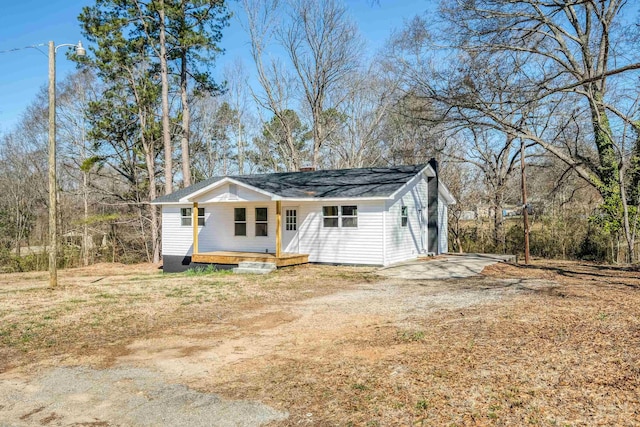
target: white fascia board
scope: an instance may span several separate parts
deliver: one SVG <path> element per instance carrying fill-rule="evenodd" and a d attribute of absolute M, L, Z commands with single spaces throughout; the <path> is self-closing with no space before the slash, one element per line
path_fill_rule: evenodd
<path fill-rule="evenodd" d="M 389 200 L 389 197 L 367 197 L 335 198 L 285 198 L 273 195 L 272 201 L 295 202 L 342 202 L 375 201 Z M 192 204 L 190 201 L 184 202 L 154 202 L 150 204 L 159 205 L 177 205 L 188 206 Z M 219 200 L 210 202 L 202 203 L 207 205 L 221 203 L 242 203 L 247 201 L 237 200 Z M 249 203 L 256 203 L 254 202 L 246 202 Z"/>
<path fill-rule="evenodd" d="M 457 203 L 456 199 L 455 198 L 445 184 L 441 182 L 439 182 L 438 188 L 439 192 L 445 199 L 449 205 L 452 205 Z"/>
<path fill-rule="evenodd" d="M 365 201 L 388 200 L 390 197 L 383 196 L 381 197 L 353 197 L 331 198 L 326 197 L 306 198 L 279 198 L 284 202 L 346 202 L 350 201 L 352 202 Z"/>
<path fill-rule="evenodd" d="M 228 183 L 232 183 L 243 187 L 255 192 L 265 195 L 269 197 L 273 200 L 278 200 L 281 198 L 274 194 L 258 188 L 239 181 L 232 178 L 226 177 L 207 186 L 187 196 L 180 199 L 180 202 L 192 202 L 195 198 L 212 190 L 220 186 Z"/>
<path fill-rule="evenodd" d="M 393 199 L 406 188 L 414 184 L 416 180 L 420 179 L 423 174 L 429 177 L 434 177 L 436 176 L 435 172 L 431 166 L 428 165 L 419 172 L 405 184 L 388 197 L 388 199 Z"/>

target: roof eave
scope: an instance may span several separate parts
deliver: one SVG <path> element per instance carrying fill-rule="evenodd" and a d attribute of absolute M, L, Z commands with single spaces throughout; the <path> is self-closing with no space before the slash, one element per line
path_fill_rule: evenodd
<path fill-rule="evenodd" d="M 160 205 L 158 206 L 167 205 L 181 205 L 190 204 L 186 202 L 174 201 L 157 201 L 155 200 L 150 202 L 151 205 Z"/>
<path fill-rule="evenodd" d="M 429 177 L 435 177 L 436 175 L 434 169 L 428 163 L 425 167 L 418 172 L 408 181 L 388 197 L 388 199 L 393 199 L 404 190 L 410 186 L 413 185 L 414 181 L 418 178 L 423 174 Z"/>
<path fill-rule="evenodd" d="M 444 183 L 440 182 L 439 181 L 438 189 L 439 193 L 444 197 L 447 202 L 448 205 L 452 205 L 457 203 L 457 201 L 448 188 Z"/>
<path fill-rule="evenodd" d="M 295 202 L 334 202 L 357 201 L 379 201 L 392 199 L 388 196 L 356 197 L 312 197 L 306 198 L 274 196 L 270 201 Z M 154 205 L 188 205 L 194 202 L 190 200 L 181 200 L 183 201 L 165 202 L 150 202 Z M 206 202 L 207 203 L 238 203 L 249 202 L 245 200 L 222 200 L 218 201 Z"/>
<path fill-rule="evenodd" d="M 283 197 L 280 199 L 284 202 L 319 202 L 317 201 L 326 202 L 332 202 L 355 201 L 353 200 L 362 201 L 366 201 L 387 200 L 391 198 L 387 196 L 371 196 L 357 197 L 310 197 L 308 198 L 290 197 L 291 198 Z"/>

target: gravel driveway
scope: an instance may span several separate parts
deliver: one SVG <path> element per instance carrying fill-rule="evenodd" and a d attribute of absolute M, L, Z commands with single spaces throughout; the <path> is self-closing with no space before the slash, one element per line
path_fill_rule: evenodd
<path fill-rule="evenodd" d="M 511 255 L 477 254 L 460 254 L 458 255 L 445 255 L 434 258 L 427 258 L 394 265 L 379 270 L 378 274 L 386 277 L 406 279 L 433 280 L 440 280 L 466 278 L 478 275 L 485 267 L 499 262 L 514 261 L 515 257 Z"/>
<path fill-rule="evenodd" d="M 183 385 L 167 382 L 160 373 L 144 369 L 127 367 L 99 370 L 83 367 L 68 367 L 54 369 L 28 382 L 16 379 L 0 382 L 0 427 L 45 425 L 58 426 L 169 426 L 202 427 L 215 425 L 222 427 L 257 426 L 273 421 L 285 419 L 288 415 L 268 407 L 258 402 L 224 400 L 213 394 L 194 391 Z"/>

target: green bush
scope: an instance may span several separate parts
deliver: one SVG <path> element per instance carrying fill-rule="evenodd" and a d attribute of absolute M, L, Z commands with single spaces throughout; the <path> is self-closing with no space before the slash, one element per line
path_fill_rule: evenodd
<path fill-rule="evenodd" d="M 608 249 L 610 238 L 609 234 L 606 234 L 596 226 L 589 226 L 584 236 L 580 242 L 576 255 L 578 259 L 590 261 L 603 261 L 607 259 L 609 251 Z"/>

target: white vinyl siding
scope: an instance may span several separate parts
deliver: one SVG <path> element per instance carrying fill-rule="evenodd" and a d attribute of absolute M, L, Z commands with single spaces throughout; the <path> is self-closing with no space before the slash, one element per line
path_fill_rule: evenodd
<path fill-rule="evenodd" d="M 382 223 L 384 202 L 380 201 L 357 202 L 357 227 L 323 228 L 322 202 L 300 203 L 298 212 L 299 253 L 309 254 L 309 262 L 350 264 L 383 265 Z M 253 203 L 227 203 L 209 204 L 205 206 L 205 227 L 199 230 L 199 251 L 230 251 L 275 252 L 275 201 L 268 204 L 263 202 Z M 186 206 L 163 206 L 162 252 L 166 255 L 191 255 L 193 228 L 181 226 L 180 207 L 190 207 Z M 267 237 L 258 237 L 254 236 L 255 207 L 269 207 Z M 247 236 L 234 236 L 234 210 L 237 206 L 246 208 L 247 220 Z"/>
<path fill-rule="evenodd" d="M 275 212 L 275 202 L 243 203 L 226 203 L 206 204 L 205 209 L 205 227 L 199 229 L 199 252 L 222 251 L 275 252 L 275 214 L 269 214 L 267 224 L 269 236 L 255 237 L 255 207 L 268 207 L 270 212 Z M 166 255 L 191 255 L 192 249 L 193 231 L 192 227 L 181 227 L 180 207 L 190 207 L 186 206 L 163 206 L 162 215 L 162 253 Z M 246 207 L 247 236 L 235 236 L 234 207 Z"/>
<path fill-rule="evenodd" d="M 182 221 L 181 208 L 187 208 L 191 209 L 193 205 L 187 204 L 183 205 L 162 206 L 162 254 L 167 255 L 179 255 L 183 256 L 192 254 L 193 226 L 182 226 Z M 211 213 L 208 207 L 205 209 L 204 222 L 208 226 Z M 210 230 L 205 231 L 206 227 L 199 227 L 200 236 L 205 233 Z"/>
<path fill-rule="evenodd" d="M 386 257 L 386 265 L 416 258 L 421 252 L 426 242 L 426 230 L 427 200 L 428 191 L 426 178 L 422 176 L 406 188 L 392 200 L 387 202 L 388 210 L 386 217 L 386 240 L 387 244 Z M 406 226 L 402 226 L 402 207 L 406 207 Z"/>
<path fill-rule="evenodd" d="M 384 201 L 364 201 L 333 204 L 320 202 L 300 202 L 298 213 L 299 253 L 309 254 L 309 262 L 316 262 L 346 264 L 383 265 L 383 239 L 382 234 Z M 324 227 L 323 206 L 344 205 L 357 206 L 357 227 Z"/>
<path fill-rule="evenodd" d="M 386 263 L 390 264 L 416 258 L 421 253 L 426 253 L 427 241 L 428 187 L 426 177 L 422 176 L 413 186 L 409 186 L 392 201 L 388 202 L 389 207 L 386 217 L 386 239 L 387 243 L 386 258 Z M 439 193 L 438 198 L 438 253 L 448 253 L 448 233 L 447 202 Z M 407 227 L 402 227 L 402 206 L 407 206 Z"/>
<path fill-rule="evenodd" d="M 199 252 L 216 251 L 222 251 L 271 252 L 275 252 L 275 234 L 276 225 L 275 214 L 275 202 L 241 203 L 231 203 L 227 202 L 207 205 L 207 213 L 210 213 L 211 227 L 207 222 L 206 233 L 200 232 L 199 239 Z M 267 207 L 269 212 L 267 224 L 268 236 L 255 236 L 256 207 Z M 235 236 L 235 229 L 234 208 L 246 208 L 247 236 Z"/>

